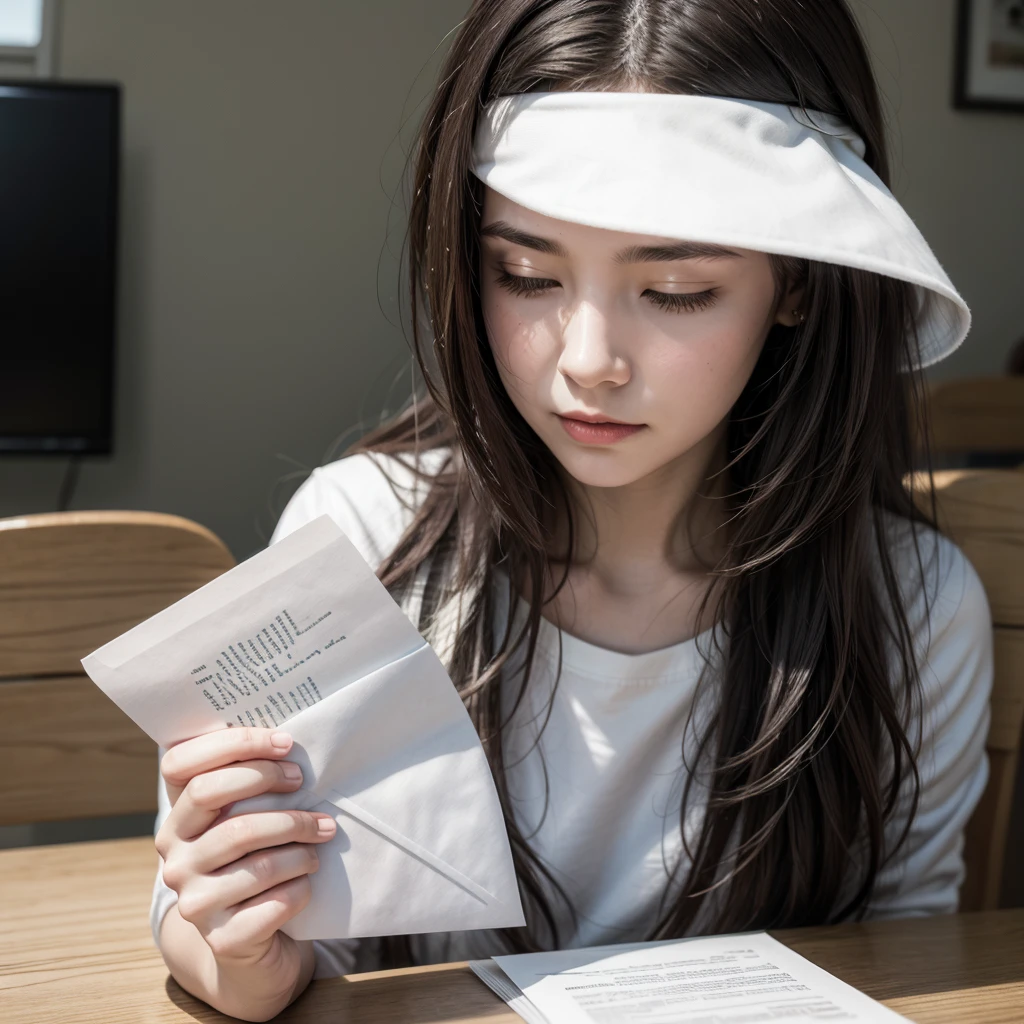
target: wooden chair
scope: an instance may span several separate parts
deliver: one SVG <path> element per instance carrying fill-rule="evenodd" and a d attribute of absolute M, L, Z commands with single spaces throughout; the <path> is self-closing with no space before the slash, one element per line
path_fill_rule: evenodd
<path fill-rule="evenodd" d="M 941 530 L 957 543 L 975 568 L 985 588 L 994 622 L 995 682 L 991 705 L 992 717 L 987 746 L 990 763 L 990 777 L 985 793 L 967 828 L 965 854 L 967 873 L 961 892 L 961 910 L 990 910 L 999 906 L 1024 719 L 1024 471 L 1010 470 L 951 470 L 934 474 Z M 926 478 L 920 473 L 913 480 L 914 494 L 924 506 Z"/>
<path fill-rule="evenodd" d="M 931 386 L 927 398 L 927 414 L 932 452 L 941 456 L 964 456 L 974 454 L 1024 453 L 1024 376 L 994 376 L 940 381 Z"/>
<path fill-rule="evenodd" d="M 0 826 L 155 811 L 156 747 L 83 673 L 80 658 L 230 568 L 235 562 L 224 544 L 205 528 L 176 516 L 142 512 L 101 511 L 48 514 L 0 520 L 0 719 L 5 725 L 5 739 L 0 745 Z"/>

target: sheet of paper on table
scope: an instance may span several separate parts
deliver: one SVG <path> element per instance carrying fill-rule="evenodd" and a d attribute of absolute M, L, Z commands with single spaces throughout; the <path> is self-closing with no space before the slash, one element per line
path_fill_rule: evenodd
<path fill-rule="evenodd" d="M 330 812 L 340 826 L 334 840 L 318 848 L 321 869 L 311 876 L 312 901 L 284 930 L 302 940 L 521 926 L 524 922 L 507 836 L 493 781 L 478 736 L 441 662 L 334 522 L 324 515 L 86 657 L 82 664 L 92 680 L 162 747 L 227 726 L 284 727 L 296 741 L 287 758 L 303 768 L 303 788 L 293 794 L 269 794 L 235 804 L 230 813 L 290 808 Z"/>
<path fill-rule="evenodd" d="M 476 974 L 529 1024 L 725 1024 L 768 1020 L 774 1024 L 808 1024 L 815 1021 L 882 1024 L 907 1020 L 823 970 L 763 932 L 497 957 L 469 964 Z"/>

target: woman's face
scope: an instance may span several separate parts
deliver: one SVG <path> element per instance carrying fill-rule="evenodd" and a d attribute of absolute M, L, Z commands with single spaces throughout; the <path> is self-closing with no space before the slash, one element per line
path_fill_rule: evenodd
<path fill-rule="evenodd" d="M 549 218 L 521 206 L 487 188 L 482 221 L 481 290 L 488 335 L 501 377 L 514 405 L 571 476 L 588 487 L 620 487 L 641 480 L 690 452 L 716 444 L 728 415 L 753 370 L 772 324 L 794 324 L 800 295 L 791 293 L 776 304 L 776 283 L 766 254 L 593 228 Z"/>

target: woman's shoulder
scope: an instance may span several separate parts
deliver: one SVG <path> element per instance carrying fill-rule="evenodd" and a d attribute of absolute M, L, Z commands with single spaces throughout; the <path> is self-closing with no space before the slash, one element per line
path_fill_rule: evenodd
<path fill-rule="evenodd" d="M 890 515 L 888 525 L 893 565 L 897 573 L 921 678 L 924 718 L 944 718 L 971 710 L 971 718 L 986 713 L 992 685 L 992 619 L 988 599 L 979 575 L 962 550 L 950 538 L 928 526 Z"/>
<path fill-rule="evenodd" d="M 430 488 L 432 480 L 450 460 L 449 448 L 437 448 L 417 454 L 387 455 L 374 452 L 351 455 L 315 469 L 293 496 L 281 515 L 270 543 L 276 542 L 321 515 L 329 515 L 345 533 L 369 564 L 375 568 L 389 555 L 411 522 Z"/>
<path fill-rule="evenodd" d="M 981 579 L 962 550 L 949 538 L 927 526 L 891 515 L 888 521 L 892 560 L 903 598 L 921 685 L 908 709 L 907 738 L 914 747 L 918 782 L 917 803 L 910 802 L 910 775 L 907 779 L 907 796 L 887 827 L 896 853 L 877 877 L 868 916 L 890 917 L 956 911 L 958 890 L 963 879 L 962 831 L 985 789 L 988 771 L 985 750 L 990 721 L 990 703 L 993 679 L 993 632 L 988 600 Z"/>
<path fill-rule="evenodd" d="M 897 573 L 910 628 L 925 641 L 949 629 L 991 632 L 992 624 L 986 593 L 980 577 L 960 547 L 945 535 L 926 524 L 914 523 L 903 517 L 887 513 L 885 519 L 892 562 Z"/>

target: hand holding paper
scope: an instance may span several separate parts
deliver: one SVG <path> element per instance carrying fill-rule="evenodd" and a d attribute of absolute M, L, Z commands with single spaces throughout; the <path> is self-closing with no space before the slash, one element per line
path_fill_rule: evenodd
<path fill-rule="evenodd" d="M 520 926 L 523 919 L 508 843 L 493 781 L 476 732 L 442 665 L 336 525 L 324 516 L 88 656 L 82 663 L 91 678 L 162 747 L 230 725 L 285 726 L 296 742 L 288 758 L 302 766 L 305 784 L 296 794 L 269 794 L 235 804 L 231 814 L 287 808 L 328 812 L 338 821 L 338 835 L 320 849 L 320 870 L 311 877 L 313 899 L 283 930 L 296 939 L 333 938 Z"/>

